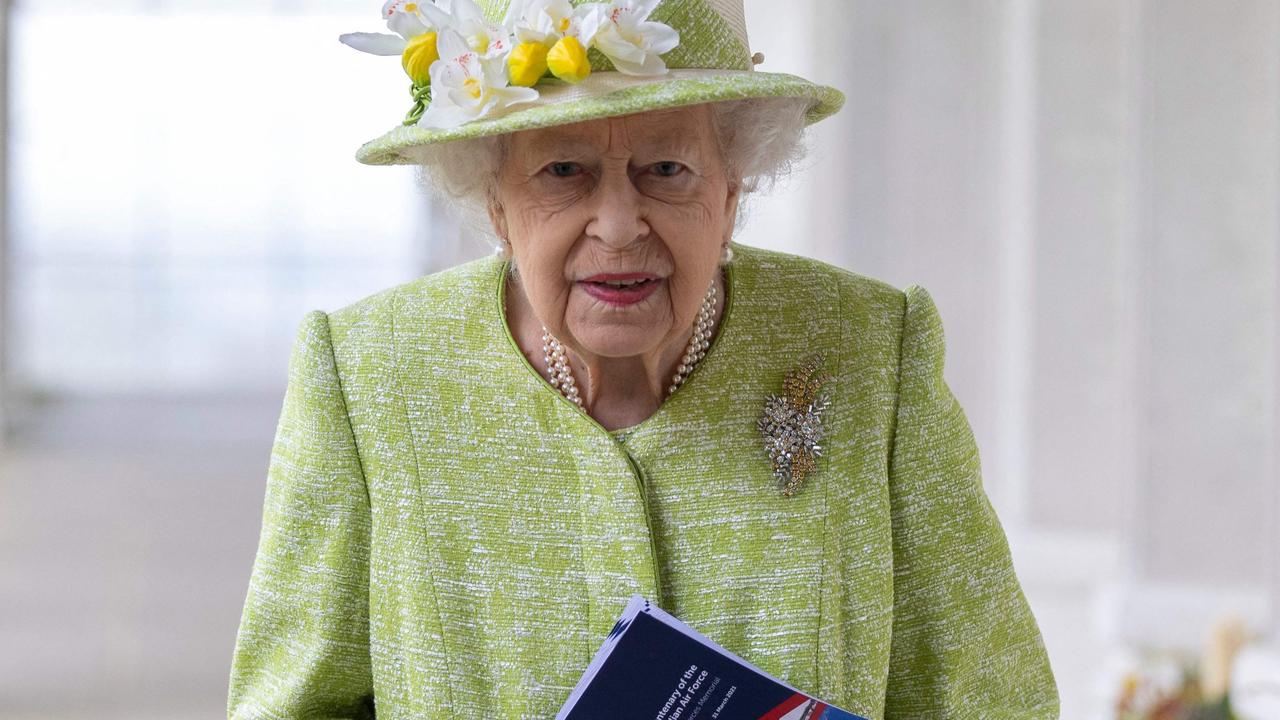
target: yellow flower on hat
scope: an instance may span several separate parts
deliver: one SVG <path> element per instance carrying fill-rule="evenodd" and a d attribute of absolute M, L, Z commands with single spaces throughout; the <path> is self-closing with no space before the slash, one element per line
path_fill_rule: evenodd
<path fill-rule="evenodd" d="M 548 71 L 548 52 L 550 48 L 544 43 L 536 41 L 522 43 L 513 48 L 508 60 L 510 82 L 515 85 L 530 87 L 536 84 Z"/>
<path fill-rule="evenodd" d="M 564 36 L 549 51 L 547 60 L 549 69 L 558 78 L 567 82 L 574 83 L 578 82 L 590 75 L 591 69 L 586 50 L 578 39 L 572 36 Z"/>
<path fill-rule="evenodd" d="M 402 55 L 402 65 L 405 71 L 416 85 L 428 85 L 430 81 L 430 67 L 439 57 L 436 32 L 426 32 L 408 41 Z"/>
<path fill-rule="evenodd" d="M 604 5 L 600 3 L 586 3 L 575 8 L 568 0 L 514 0 L 509 7 L 505 22 L 512 27 L 522 46 L 530 44 L 529 51 L 547 48 L 547 65 L 553 75 L 567 82 L 577 82 L 590 75 L 591 69 L 586 53 L 602 22 Z M 514 83 L 526 84 L 515 79 L 527 80 L 532 76 L 534 68 L 529 67 L 523 57 L 518 57 L 513 51 L 511 73 Z"/>

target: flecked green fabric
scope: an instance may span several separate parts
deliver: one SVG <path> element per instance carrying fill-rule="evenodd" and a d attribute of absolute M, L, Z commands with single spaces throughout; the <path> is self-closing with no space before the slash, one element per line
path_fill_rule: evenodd
<path fill-rule="evenodd" d="M 548 384 L 515 344 L 505 324 L 502 302 L 506 264 L 490 256 L 384 290 L 333 312 L 311 311 L 299 327 L 267 478 L 262 529 L 230 672 L 228 718 L 434 718 L 551 718 L 562 705 L 632 592 L 640 592 L 742 657 L 800 688 L 867 718 L 1057 718 L 1058 696 L 1038 627 L 1014 573 L 1004 532 L 983 490 L 977 448 L 963 411 L 943 379 L 944 337 L 939 312 L 923 286 L 896 287 L 805 257 L 737 244 L 726 278 L 726 310 L 712 345 L 683 385 L 646 421 L 611 433 Z M 826 351 L 831 378 L 826 453 L 796 496 L 779 494 L 756 424 L 767 394 L 779 391 L 783 376 L 813 350 Z"/>
<path fill-rule="evenodd" d="M 841 91 L 788 73 L 755 71 L 751 59 L 752 54 L 707 0 L 661 0 L 649 20 L 668 24 L 680 34 L 680 44 L 661 56 L 668 67 L 677 72 L 643 79 L 645 84 L 564 102 L 513 106 L 492 117 L 471 121 L 450 129 L 398 124 L 378 137 L 363 144 L 355 155 L 360 163 L 371 165 L 415 164 L 420 161 L 401 152 L 409 148 L 654 110 L 720 101 L 757 98 L 794 98 L 807 103 L 806 122 L 811 125 L 838 112 L 845 102 Z M 604 75 L 620 76 L 603 52 L 591 47 L 588 58 L 597 81 Z M 479 3 L 487 19 L 500 23 L 510 4 L 509 0 L 483 0 Z M 679 70 L 724 70 L 709 77 L 684 77 Z M 561 83 L 553 79 L 536 85 L 539 91 Z M 598 0 L 573 0 L 573 6 Z"/>

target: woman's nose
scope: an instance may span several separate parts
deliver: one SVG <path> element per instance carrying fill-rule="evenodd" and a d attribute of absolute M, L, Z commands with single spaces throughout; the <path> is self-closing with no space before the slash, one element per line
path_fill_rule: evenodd
<path fill-rule="evenodd" d="M 593 236 L 614 247 L 623 248 L 647 236 L 651 230 L 646 220 L 643 199 L 625 168 L 615 167 L 603 171 L 597 187 L 592 219 L 586 229 L 587 234 Z"/>

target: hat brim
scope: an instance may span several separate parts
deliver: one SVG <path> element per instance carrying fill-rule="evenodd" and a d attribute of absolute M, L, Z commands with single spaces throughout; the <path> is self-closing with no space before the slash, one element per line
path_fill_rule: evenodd
<path fill-rule="evenodd" d="M 416 125 L 402 125 L 361 146 L 355 155 L 358 162 L 369 165 L 418 164 L 418 160 L 400 152 L 409 148 L 642 112 L 711 102 L 759 98 L 794 98 L 807 101 L 806 126 L 837 113 L 844 103 L 844 94 L 835 88 L 814 83 L 791 74 L 748 71 L 697 69 L 670 69 L 666 75 L 657 78 L 632 76 L 613 71 L 596 72 L 577 84 L 538 85 L 540 96 L 536 102 L 508 107 L 504 113 L 451 128 L 427 128 Z"/>

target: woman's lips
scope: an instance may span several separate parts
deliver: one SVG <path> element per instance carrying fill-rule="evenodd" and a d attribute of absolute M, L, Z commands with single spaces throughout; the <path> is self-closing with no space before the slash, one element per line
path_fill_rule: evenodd
<path fill-rule="evenodd" d="M 616 306 L 628 306 L 642 301 L 656 291 L 663 279 L 647 273 L 596 274 L 577 283 L 591 296 L 608 304 Z"/>

